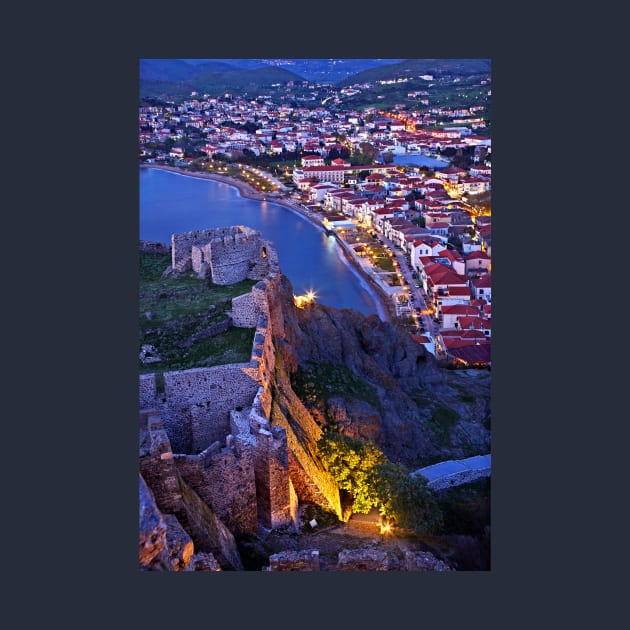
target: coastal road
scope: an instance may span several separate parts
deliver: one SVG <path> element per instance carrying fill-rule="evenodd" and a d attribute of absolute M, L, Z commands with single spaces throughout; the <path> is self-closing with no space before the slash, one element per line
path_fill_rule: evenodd
<path fill-rule="evenodd" d="M 267 178 L 269 180 L 282 191 L 286 192 L 290 190 L 285 184 L 281 182 L 270 173 L 261 169 L 255 167 L 244 165 L 243 168 L 261 177 Z"/>
<path fill-rule="evenodd" d="M 409 286 L 410 293 L 413 297 L 413 305 L 418 311 L 427 309 L 427 307 L 423 289 L 415 286 L 420 282 L 413 277 L 413 272 L 407 259 L 407 255 L 391 241 L 383 235 L 379 235 L 379 239 L 391 249 L 394 254 L 403 275 Z M 431 315 L 420 315 L 423 328 L 434 338 L 439 334 L 439 325 L 434 322 Z"/>

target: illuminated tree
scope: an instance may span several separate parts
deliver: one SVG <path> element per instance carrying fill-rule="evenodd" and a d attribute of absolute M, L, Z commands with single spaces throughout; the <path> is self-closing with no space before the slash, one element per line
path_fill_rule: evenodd
<path fill-rule="evenodd" d="M 386 461 L 384 454 L 371 442 L 362 442 L 336 432 L 327 432 L 317 443 L 319 456 L 324 466 L 337 482 L 340 488 L 351 493 L 353 500 L 353 512 L 366 513 L 373 507 L 377 505 L 378 498 L 374 492 L 374 482 L 373 475 L 376 465 Z"/>
<path fill-rule="evenodd" d="M 321 437 L 317 444 L 319 456 L 324 466 L 337 482 L 340 488 L 350 493 L 353 500 L 352 511 L 360 513 L 368 513 L 372 507 L 377 507 L 384 520 L 413 531 L 420 535 L 437 532 L 442 526 L 442 515 L 433 492 L 423 477 L 412 477 L 404 466 L 390 462 L 385 456 L 373 443 L 360 441 L 330 430 Z"/>
<path fill-rule="evenodd" d="M 443 523 L 442 513 L 432 490 L 428 487 L 426 479 L 420 476 L 411 476 L 404 466 L 387 461 L 376 466 L 374 477 L 375 492 L 378 497 L 379 512 L 386 522 L 393 522 L 400 527 L 412 530 L 420 536 L 439 531 Z"/>

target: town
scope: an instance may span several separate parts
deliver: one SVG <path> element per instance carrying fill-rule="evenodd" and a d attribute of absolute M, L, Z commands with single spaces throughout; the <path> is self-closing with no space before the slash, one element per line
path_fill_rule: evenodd
<path fill-rule="evenodd" d="M 389 302 L 393 320 L 407 328 L 412 337 L 445 365 L 484 368 L 491 367 L 491 144 L 488 108 L 483 104 L 431 105 L 430 91 L 418 90 L 406 94 L 416 105 L 398 104 L 390 108 L 368 107 L 361 109 L 344 107 L 344 98 L 362 91 L 362 84 L 327 93 L 324 105 L 306 107 L 306 98 L 291 98 L 290 84 L 278 99 L 271 94 L 254 98 L 228 93 L 217 97 L 193 92 L 180 103 L 145 98 L 139 108 L 139 159 L 142 164 L 215 175 L 245 182 L 267 200 L 282 202 L 324 227 Z M 489 75 L 479 82 L 486 96 L 491 95 Z M 304 81 L 303 91 L 317 88 Z"/>

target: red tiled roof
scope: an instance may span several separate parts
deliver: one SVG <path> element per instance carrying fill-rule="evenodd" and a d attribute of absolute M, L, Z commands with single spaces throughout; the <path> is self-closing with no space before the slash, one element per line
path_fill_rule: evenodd
<path fill-rule="evenodd" d="M 491 274 L 485 274 L 479 278 L 472 281 L 472 283 L 475 288 L 487 288 L 491 287 Z"/>
<path fill-rule="evenodd" d="M 491 346 L 488 342 L 487 344 L 475 345 L 469 345 L 449 350 L 448 354 L 453 358 L 461 360 L 468 364 L 491 364 Z"/>
<path fill-rule="evenodd" d="M 484 252 L 478 250 L 476 251 L 472 251 L 465 256 L 466 260 L 477 259 L 477 258 L 481 259 L 490 260 L 490 257 Z"/>
<path fill-rule="evenodd" d="M 457 304 L 455 305 L 448 305 L 442 306 L 442 311 L 443 315 L 469 315 L 479 317 L 479 311 L 474 307 L 469 305 L 463 304 Z"/>
<path fill-rule="evenodd" d="M 456 286 L 450 285 L 448 291 L 450 297 L 459 297 L 466 296 L 470 297 L 471 293 L 469 286 Z"/>
<path fill-rule="evenodd" d="M 459 326 L 462 330 L 467 330 L 471 329 L 478 330 L 484 330 L 483 320 L 478 314 L 475 316 L 461 316 L 457 318 Z"/>

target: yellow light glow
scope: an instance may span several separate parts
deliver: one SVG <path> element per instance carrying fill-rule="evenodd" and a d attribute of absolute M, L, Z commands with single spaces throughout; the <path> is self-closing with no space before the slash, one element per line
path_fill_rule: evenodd
<path fill-rule="evenodd" d="M 310 290 L 304 295 L 294 295 L 294 302 L 295 306 L 299 308 L 303 308 L 309 304 L 313 303 L 316 298 L 316 291 Z"/>

